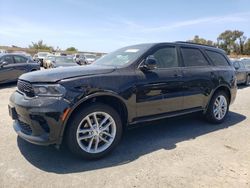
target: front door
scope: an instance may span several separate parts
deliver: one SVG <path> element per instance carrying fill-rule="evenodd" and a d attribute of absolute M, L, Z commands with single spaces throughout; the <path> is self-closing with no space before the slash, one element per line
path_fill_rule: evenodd
<path fill-rule="evenodd" d="M 136 73 L 140 76 L 136 86 L 137 94 L 136 92 L 137 112 L 137 117 L 149 116 L 156 115 L 177 111 L 182 109 L 182 104 L 183 100 L 182 91 L 183 88 L 182 83 L 182 73 L 181 68 L 179 62 L 178 54 L 175 46 L 162 46 L 153 50 L 149 55 L 153 55 L 157 62 L 157 68 L 153 70 L 145 71 L 138 69 Z"/>

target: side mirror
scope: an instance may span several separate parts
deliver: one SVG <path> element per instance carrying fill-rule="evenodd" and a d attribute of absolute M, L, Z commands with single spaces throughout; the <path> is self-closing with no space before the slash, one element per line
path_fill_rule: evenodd
<path fill-rule="evenodd" d="M 3 66 L 10 64 L 8 62 L 4 61 L 0 63 L 0 67 L 5 67 Z"/>
<path fill-rule="evenodd" d="M 153 70 L 157 68 L 157 61 L 153 55 L 150 55 L 150 57 L 149 55 L 143 64 L 141 68 L 144 70 Z"/>
<path fill-rule="evenodd" d="M 240 66 L 238 62 L 236 62 L 234 63 L 234 67 L 237 71 L 240 67 Z"/>

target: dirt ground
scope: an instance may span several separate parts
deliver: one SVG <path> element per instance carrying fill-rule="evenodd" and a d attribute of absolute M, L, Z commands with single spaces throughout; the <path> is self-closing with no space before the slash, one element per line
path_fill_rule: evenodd
<path fill-rule="evenodd" d="M 151 187 L 238 187 L 242 188 L 250 186 L 250 87 L 239 87 L 238 94 L 235 103 L 231 106 L 229 115 L 225 123 L 218 125 L 212 125 L 202 120 L 197 114 L 181 117 L 168 119 L 151 123 L 149 125 L 127 131 L 121 143 L 112 154 L 102 159 L 95 161 L 87 161 L 76 158 L 70 154 L 67 150 L 57 150 L 53 147 L 43 147 L 30 144 L 17 137 L 12 127 L 12 121 L 8 114 L 7 106 L 9 97 L 15 89 L 15 85 L 8 86 L 6 85 L 0 87 L 0 187 L 26 187 L 80 187 Z"/>

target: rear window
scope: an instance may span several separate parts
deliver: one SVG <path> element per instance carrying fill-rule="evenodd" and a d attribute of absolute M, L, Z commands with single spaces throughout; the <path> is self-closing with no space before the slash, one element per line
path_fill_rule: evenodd
<path fill-rule="evenodd" d="M 182 46 L 181 51 L 183 57 L 184 63 L 187 66 L 208 66 L 209 64 L 205 57 L 204 57 L 202 53 L 199 49 L 193 48 L 187 48 L 183 47 Z"/>
<path fill-rule="evenodd" d="M 228 62 L 225 57 L 221 54 L 217 52 L 206 50 L 206 52 L 209 57 L 216 66 L 227 66 L 229 65 Z"/>

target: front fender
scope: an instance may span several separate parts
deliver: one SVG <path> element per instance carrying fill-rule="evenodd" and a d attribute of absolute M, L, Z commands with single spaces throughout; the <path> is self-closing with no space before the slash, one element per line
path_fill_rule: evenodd
<path fill-rule="evenodd" d="M 57 144 L 61 144 L 63 137 L 65 129 L 69 119 L 77 107 L 78 107 L 86 101 L 92 99 L 94 99 L 96 97 L 105 96 L 109 96 L 114 97 L 120 100 L 124 104 L 127 109 L 128 113 L 132 112 L 128 109 L 128 104 L 126 100 L 125 100 L 116 93 L 115 92 L 106 90 L 107 91 L 102 91 L 94 93 L 91 94 L 86 96 L 81 99 L 71 107 L 62 125 L 60 136 L 59 140 Z M 128 116 L 130 116 L 129 113 Z"/>

